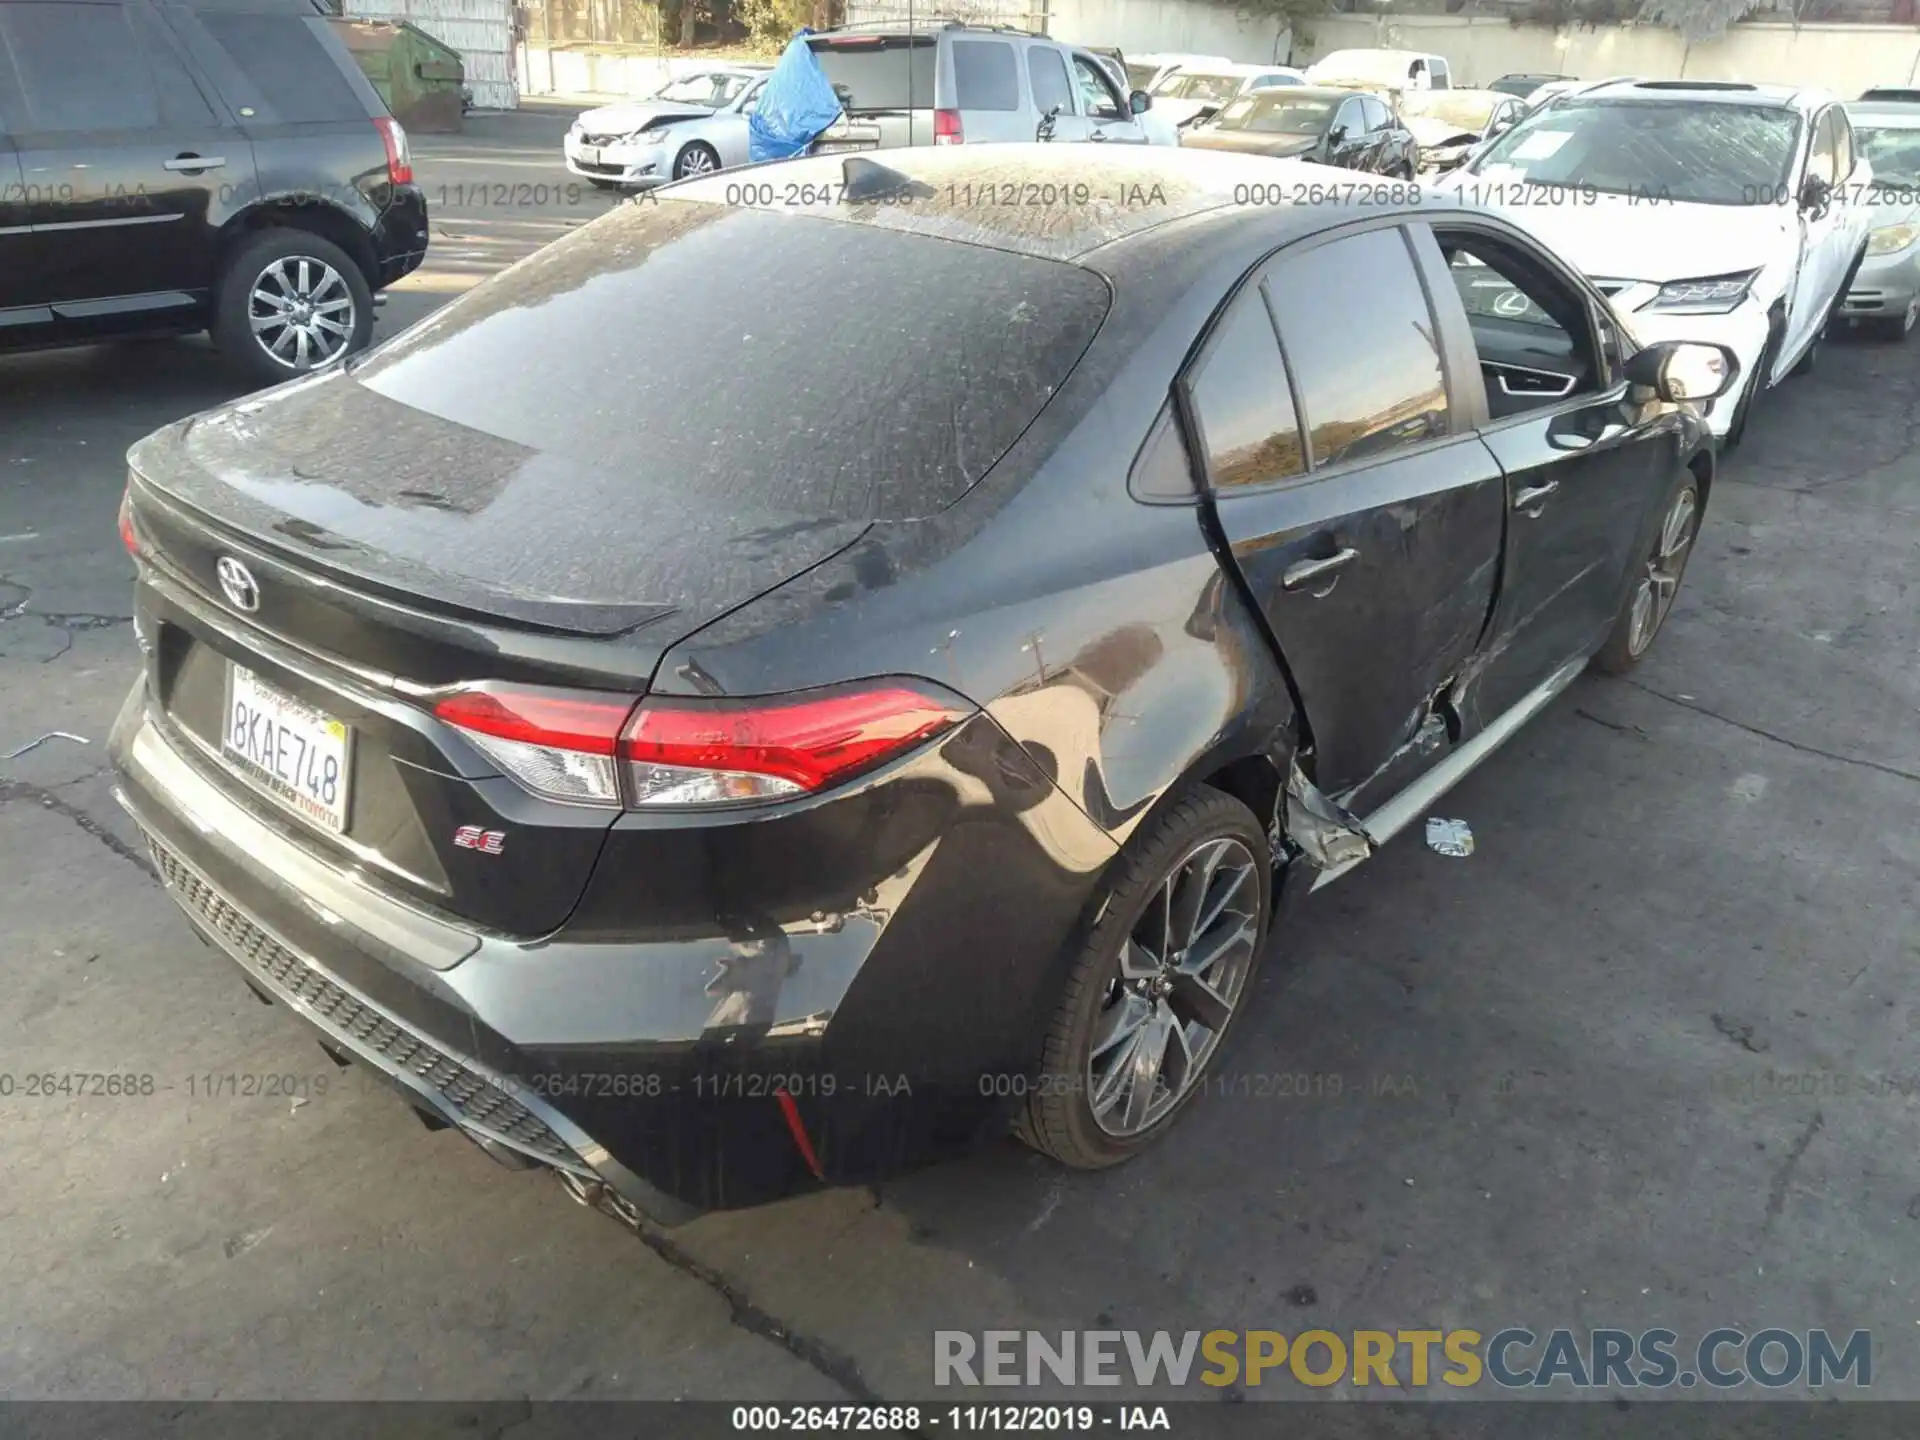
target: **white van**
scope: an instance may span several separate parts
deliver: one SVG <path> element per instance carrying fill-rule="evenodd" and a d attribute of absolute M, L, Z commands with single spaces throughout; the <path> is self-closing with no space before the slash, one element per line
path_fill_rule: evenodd
<path fill-rule="evenodd" d="M 1453 89 L 1449 65 L 1445 58 L 1436 54 L 1394 49 L 1347 49 L 1333 52 L 1309 66 L 1306 73 L 1309 84 L 1384 89 L 1395 91 Z"/>

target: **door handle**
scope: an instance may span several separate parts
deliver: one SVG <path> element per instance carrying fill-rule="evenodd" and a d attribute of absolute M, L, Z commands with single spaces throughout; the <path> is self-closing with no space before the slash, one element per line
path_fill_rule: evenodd
<path fill-rule="evenodd" d="M 1513 504 L 1515 509 L 1536 517 L 1545 500 L 1559 488 L 1559 480 L 1551 480 L 1540 486 L 1523 489 L 1516 493 Z"/>
<path fill-rule="evenodd" d="M 1358 557 L 1357 549 L 1345 547 L 1328 557 L 1298 561 L 1284 570 L 1282 578 L 1282 589 L 1290 592 L 1306 588 L 1323 577 L 1333 576 Z"/>
<path fill-rule="evenodd" d="M 195 172 L 224 167 L 227 162 L 224 157 L 204 157 L 188 154 L 184 154 L 163 162 L 162 168 L 172 172 Z"/>

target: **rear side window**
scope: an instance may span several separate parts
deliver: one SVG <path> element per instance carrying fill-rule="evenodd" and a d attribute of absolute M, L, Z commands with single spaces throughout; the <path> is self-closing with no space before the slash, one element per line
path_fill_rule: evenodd
<path fill-rule="evenodd" d="M 962 110 L 1013 111 L 1021 107 L 1015 54 L 1012 45 L 1005 41 L 956 40 L 951 45 L 956 82 L 956 103 Z"/>
<path fill-rule="evenodd" d="M 1373 458 L 1446 434 L 1448 405 L 1435 324 L 1402 232 L 1390 227 L 1336 240 L 1278 260 L 1268 282 L 1276 319 L 1299 390 L 1315 467 Z"/>
<path fill-rule="evenodd" d="M 366 119 L 365 108 L 337 64 L 334 54 L 314 28 L 326 22 L 288 14 L 271 15 L 203 10 L 198 13 L 199 21 L 271 109 L 273 117 L 284 124 Z"/>
<path fill-rule="evenodd" d="M 1258 287 L 1250 287 L 1237 296 L 1216 331 L 1190 385 L 1189 396 L 1204 444 L 1207 478 L 1216 490 L 1264 484 L 1302 474 L 1306 467 L 1286 370 L 1267 306 Z"/>
<path fill-rule="evenodd" d="M 11 54 L 24 98 L 28 127 L 35 132 L 149 130 L 159 124 L 158 102 L 142 51 L 123 8 L 110 4 L 0 3 L 0 40 Z"/>
<path fill-rule="evenodd" d="M 1027 50 L 1030 85 L 1036 110 L 1043 115 L 1058 106 L 1062 114 L 1072 115 L 1074 109 L 1064 60 L 1058 51 L 1043 45 L 1032 45 Z"/>
<path fill-rule="evenodd" d="M 689 507 L 724 515 L 742 508 L 786 511 L 799 523 L 819 519 L 910 519 L 935 513 L 963 495 L 1017 439 L 1071 372 L 1107 314 L 1108 287 L 1090 271 L 1055 261 L 860 225 L 715 203 L 671 199 L 618 208 L 462 297 L 350 369 L 355 381 L 388 398 L 495 437 L 622 476 L 667 478 Z M 875 315 L 916 315 L 914 326 L 874 324 Z"/>
<path fill-rule="evenodd" d="M 856 43 L 819 41 L 810 44 L 825 76 L 851 112 L 930 109 L 935 105 L 936 45 L 931 37 L 909 45 L 905 39 L 862 40 Z"/>

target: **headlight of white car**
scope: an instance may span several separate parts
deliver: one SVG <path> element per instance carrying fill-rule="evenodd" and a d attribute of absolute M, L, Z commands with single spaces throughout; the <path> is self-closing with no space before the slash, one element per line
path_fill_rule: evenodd
<path fill-rule="evenodd" d="M 1662 285 L 1654 298 L 1640 307 L 1643 311 L 1679 314 L 1726 314 L 1737 308 L 1746 298 L 1759 273 L 1757 269 L 1751 271 L 1672 282 Z"/>
<path fill-rule="evenodd" d="M 1893 254 L 1908 248 L 1920 237 L 1920 225 L 1903 223 L 1877 228 L 1871 231 L 1866 252 L 1869 256 Z"/>

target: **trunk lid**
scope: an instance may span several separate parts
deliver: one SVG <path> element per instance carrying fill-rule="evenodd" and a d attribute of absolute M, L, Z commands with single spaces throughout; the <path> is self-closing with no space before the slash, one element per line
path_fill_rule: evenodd
<path fill-rule="evenodd" d="M 809 47 L 844 105 L 842 116 L 816 139 L 815 150 L 820 153 L 926 145 L 933 142 L 933 110 L 952 101 L 937 99 L 939 50 L 936 35 L 899 33 L 811 37 Z"/>

